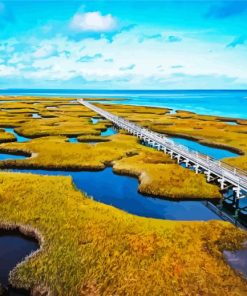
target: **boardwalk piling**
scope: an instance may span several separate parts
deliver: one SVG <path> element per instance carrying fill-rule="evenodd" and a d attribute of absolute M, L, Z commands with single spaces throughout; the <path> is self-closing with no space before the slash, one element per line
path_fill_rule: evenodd
<path fill-rule="evenodd" d="M 171 158 L 177 159 L 177 163 L 185 163 L 185 167 L 193 169 L 197 175 L 199 173 L 204 173 L 207 177 L 207 182 L 217 182 L 220 186 L 221 190 L 233 192 L 235 196 L 234 202 L 237 216 L 240 209 L 240 199 L 247 198 L 247 174 L 246 172 L 208 156 L 192 150 L 182 145 L 178 145 L 164 135 L 160 134 L 139 126 L 138 125 L 104 110 L 82 99 L 77 102 L 94 111 L 111 122 L 116 126 L 141 139 L 147 145 L 159 150 L 165 151 L 163 153 L 169 154 Z"/>

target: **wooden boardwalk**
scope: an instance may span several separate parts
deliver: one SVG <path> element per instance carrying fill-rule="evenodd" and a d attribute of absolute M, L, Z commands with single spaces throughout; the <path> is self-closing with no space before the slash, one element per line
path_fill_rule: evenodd
<path fill-rule="evenodd" d="M 176 143 L 164 135 L 142 127 L 121 117 L 117 116 L 98 107 L 82 99 L 77 102 L 94 111 L 111 122 L 118 127 L 137 137 L 144 142 L 157 149 L 171 156 L 171 158 L 176 159 L 179 164 L 183 164 L 185 167 L 192 168 L 197 173 L 205 173 L 208 182 L 214 182 L 218 184 L 223 192 L 229 191 L 237 214 L 238 214 L 239 210 L 247 210 L 247 203 L 243 208 L 239 208 L 239 200 L 247 197 L 247 172 L 244 171 L 217 160 L 213 158 L 190 149 L 185 146 Z"/>

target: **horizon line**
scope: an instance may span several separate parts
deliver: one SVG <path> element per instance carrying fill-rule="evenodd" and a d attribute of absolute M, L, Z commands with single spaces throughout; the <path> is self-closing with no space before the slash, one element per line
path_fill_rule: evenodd
<path fill-rule="evenodd" d="M 48 91 L 46 90 L 53 91 L 247 91 L 247 89 L 220 89 L 222 88 L 217 89 L 215 88 L 211 89 L 207 88 L 189 89 L 144 89 L 98 89 L 90 88 L 86 89 L 74 88 L 7 88 L 1 89 L 0 87 L 0 92 L 7 91 Z"/>

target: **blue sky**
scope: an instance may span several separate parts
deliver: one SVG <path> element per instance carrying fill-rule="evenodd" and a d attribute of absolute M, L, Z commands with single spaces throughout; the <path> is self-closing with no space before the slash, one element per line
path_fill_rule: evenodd
<path fill-rule="evenodd" d="M 56 0 L 32 1 L 4 1 L 0 1 L 0 88 L 45 88 L 116 89 L 247 89 L 247 0 L 233 1 L 183 1 L 167 1 L 163 0 L 155 1 L 142 0 L 122 1 L 112 0 L 79 1 L 75 0 L 61 1 Z"/>

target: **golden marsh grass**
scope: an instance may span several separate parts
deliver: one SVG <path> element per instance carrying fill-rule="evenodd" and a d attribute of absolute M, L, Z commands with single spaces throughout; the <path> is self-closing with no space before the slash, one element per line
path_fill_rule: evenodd
<path fill-rule="evenodd" d="M 73 188 L 71 178 L 65 177 L 37 176 L 39 175 L 1 172 L 0 177 L 1 186 L 0 191 L 0 223 L 28 225 L 38 231 L 43 236 L 44 240 L 42 251 L 20 265 L 11 275 L 11 281 L 15 286 L 29 288 L 37 285 L 49 287 L 53 295 L 69 296 L 88 295 L 156 295 L 176 295 L 244 295 L 247 291 L 246 281 L 236 274 L 225 262 L 221 250 L 238 248 L 246 237 L 244 232 L 225 222 L 180 222 L 166 221 L 136 217 L 116 209 L 91 200 Z"/>

